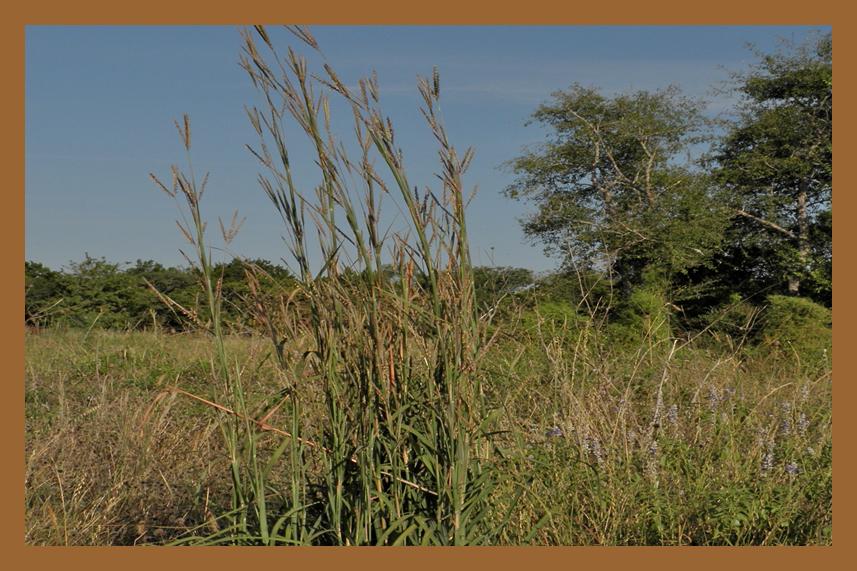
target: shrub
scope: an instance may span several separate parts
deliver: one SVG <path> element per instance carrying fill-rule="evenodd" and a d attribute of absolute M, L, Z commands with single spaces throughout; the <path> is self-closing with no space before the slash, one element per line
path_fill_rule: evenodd
<path fill-rule="evenodd" d="M 524 311 L 521 318 L 521 325 L 526 334 L 539 334 L 548 339 L 559 338 L 567 338 L 583 327 L 587 319 L 577 311 L 575 307 L 566 302 L 552 301 L 539 301 L 530 309 Z"/>
<path fill-rule="evenodd" d="M 660 288 L 647 285 L 633 291 L 617 310 L 615 320 L 608 326 L 608 332 L 612 341 L 619 344 L 638 345 L 644 340 L 648 339 L 654 344 L 668 340 L 672 334 L 670 322 L 671 317 L 666 297 Z"/>
<path fill-rule="evenodd" d="M 738 293 L 733 292 L 725 302 L 703 314 L 700 325 L 707 328 L 717 336 L 724 335 L 736 340 L 752 338 L 757 332 L 758 327 L 759 308 L 746 300 Z"/>
<path fill-rule="evenodd" d="M 808 299 L 804 298 L 779 295 L 772 295 L 767 298 L 768 305 L 763 314 L 760 333 L 763 344 L 785 355 L 792 355 L 802 364 L 810 367 L 821 365 L 829 360 L 832 343 L 832 314 L 831 310 Z"/>

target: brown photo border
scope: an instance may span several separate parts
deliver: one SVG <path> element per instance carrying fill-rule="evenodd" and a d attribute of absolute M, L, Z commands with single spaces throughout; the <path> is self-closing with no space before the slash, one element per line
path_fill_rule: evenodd
<path fill-rule="evenodd" d="M 3 6 L 2 57 L 8 80 L 2 94 L 4 168 L 12 183 L 5 190 L 1 229 L 3 257 L 12 268 L 24 261 L 24 116 L 25 28 L 29 25 L 229 25 L 286 23 L 341 25 L 679 25 L 833 25 L 838 57 L 851 56 L 856 32 L 844 2 L 822 1 L 722 0 L 710 3 L 671 0 L 654 2 L 615 0 L 611 2 L 566 2 L 531 0 L 526 2 L 441 0 L 411 3 L 406 0 L 379 0 L 367 5 L 358 1 L 330 0 L 320 4 L 262 0 L 247 4 L 223 4 L 153 0 L 125 4 L 115 1 L 59 2 L 46 0 Z M 273 565 L 374 569 L 383 566 L 436 569 L 440 566 L 547 569 L 601 567 L 722 569 L 726 565 L 744 568 L 757 566 L 804 569 L 818 564 L 820 569 L 845 567 L 852 549 L 854 524 L 850 518 L 854 495 L 848 476 L 855 469 L 849 439 L 840 439 L 836 448 L 835 545 L 826 547 L 757 547 L 735 548 L 680 547 L 535 547 L 350 549 L 346 548 L 225 548 L 40 547 L 24 545 L 24 433 L 24 330 L 19 317 L 23 312 L 24 274 L 10 269 L 0 282 L 4 322 L 0 338 L 5 372 L 5 409 L 0 417 L 4 434 L 7 469 L 0 470 L 6 499 L 1 534 L 7 568 L 108 569 L 148 569 L 154 566 L 230 569 Z M 846 156 L 855 145 L 849 139 L 854 113 L 850 97 L 855 80 L 848 70 L 836 79 L 837 99 L 847 102 L 837 112 L 834 138 L 838 156 Z M 848 380 L 837 388 L 834 409 L 838 434 L 853 432 L 855 415 L 844 415 L 844 408 L 854 401 L 854 385 Z M 841 258 L 833 277 L 841 289 L 855 275 L 854 266 Z M 837 322 L 851 323 L 853 301 L 841 295 L 836 308 Z M 841 245 L 854 239 L 856 225 L 838 224 L 833 239 Z M 840 190 L 836 197 L 839 213 L 852 211 L 854 194 Z M 834 351 L 851 346 L 850 331 L 839 327 Z M 847 351 L 838 362 L 840 367 L 850 368 L 853 358 Z M 840 189 L 845 178 L 840 170 Z"/>

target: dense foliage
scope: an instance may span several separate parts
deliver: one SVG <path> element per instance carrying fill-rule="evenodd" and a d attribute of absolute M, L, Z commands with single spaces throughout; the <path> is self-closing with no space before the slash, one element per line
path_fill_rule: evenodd
<path fill-rule="evenodd" d="M 660 287 L 659 295 L 685 318 L 699 318 L 737 294 L 760 305 L 770 293 L 803 296 L 828 307 L 832 305 L 832 43 L 829 34 L 814 43 L 771 55 L 760 54 L 760 63 L 734 80 L 733 89 L 739 99 L 732 118 L 718 125 L 702 115 L 702 103 L 682 95 L 677 88 L 606 95 L 596 89 L 574 85 L 537 109 L 532 119 L 549 129 L 548 142 L 526 151 L 508 164 L 517 178 L 505 191 L 514 198 L 531 201 L 537 210 L 524 224 L 525 233 L 569 267 L 600 270 L 622 291 L 620 302 L 630 301 L 633 289 Z"/>
<path fill-rule="evenodd" d="M 676 87 L 652 93 L 644 91 L 607 97 L 595 89 L 574 85 L 567 91 L 554 93 L 554 102 L 540 106 L 532 119 L 553 129 L 555 136 L 540 148 L 530 150 L 510 163 L 519 179 L 506 190 L 511 197 L 534 200 L 539 210 L 523 225 L 526 233 L 544 243 L 548 252 L 558 254 L 567 263 L 590 265 L 607 260 L 622 284 L 629 287 L 641 282 L 643 269 L 652 266 L 670 274 L 697 263 L 719 245 L 724 217 L 709 179 L 682 158 L 694 144 L 702 140 L 704 123 L 699 103 L 681 95 Z"/>
<path fill-rule="evenodd" d="M 54 325 L 122 329 L 161 328 L 177 331 L 183 330 L 196 321 L 205 321 L 205 307 L 199 303 L 199 273 L 189 268 L 166 267 L 157 262 L 140 260 L 126 266 L 86 255 L 82 261 L 69 263 L 63 270 L 53 270 L 38 262 L 25 262 L 25 286 L 26 290 L 25 321 L 27 325 L 39 328 Z M 224 298 L 224 312 L 228 322 L 240 330 L 250 325 L 241 307 L 249 294 L 247 271 L 260 276 L 259 283 L 263 291 L 273 295 L 289 291 L 296 281 L 287 269 L 264 260 L 236 260 L 218 264 L 213 268 L 219 278 Z"/>
<path fill-rule="evenodd" d="M 745 293 L 768 287 L 772 293 L 809 296 L 827 305 L 831 304 L 832 250 L 832 42 L 828 35 L 813 46 L 803 46 L 793 52 L 763 56 L 760 65 L 739 78 L 740 107 L 738 119 L 717 146 L 712 158 L 712 176 L 723 189 L 735 215 L 726 234 L 725 248 L 718 256 L 718 272 L 721 282 L 736 285 Z"/>

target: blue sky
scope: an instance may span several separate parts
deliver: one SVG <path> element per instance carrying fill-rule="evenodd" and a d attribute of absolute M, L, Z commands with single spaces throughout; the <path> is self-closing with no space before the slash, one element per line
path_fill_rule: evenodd
<path fill-rule="evenodd" d="M 241 43 L 237 27 L 28 27 L 26 37 L 26 258 L 57 268 L 88 254 L 117 262 L 151 258 L 167 264 L 183 264 L 179 249 L 185 246 L 174 224 L 176 208 L 147 178 L 150 171 L 168 178 L 169 166 L 184 159 L 172 120 L 187 112 L 192 117 L 194 168 L 212 173 L 203 208 L 215 229 L 217 216 L 228 219 L 236 208 L 247 220 L 230 249 L 242 256 L 278 260 L 285 255 L 282 224 L 256 181 L 259 166 L 244 146 L 257 141 L 242 108 L 257 101 L 254 89 L 237 62 Z M 730 99 L 712 92 L 733 71 L 740 71 L 756 60 L 746 44 L 750 42 L 763 51 L 776 51 L 782 38 L 800 41 L 818 29 L 801 27 L 313 27 L 325 55 L 346 83 L 377 69 L 384 108 L 394 121 L 412 181 L 428 185 L 437 167 L 431 136 L 418 112 L 417 74 L 429 75 L 436 64 L 442 77 L 442 106 L 449 136 L 460 149 L 472 145 L 477 152 L 465 182 L 480 187 L 468 213 L 474 262 L 549 270 L 558 264 L 523 237 L 518 220 L 532 207 L 505 198 L 501 193 L 513 176 L 500 166 L 528 145 L 540 143 L 546 134 L 536 125 L 525 126 L 529 114 L 554 91 L 577 82 L 613 93 L 630 89 L 654 89 L 677 83 L 687 94 L 707 98 L 711 114 L 730 108 Z M 292 37 L 278 31 L 273 40 L 283 47 Z M 309 167 L 301 171 L 309 183 L 315 176 Z M 348 116 L 342 116 L 342 126 L 350 127 Z"/>

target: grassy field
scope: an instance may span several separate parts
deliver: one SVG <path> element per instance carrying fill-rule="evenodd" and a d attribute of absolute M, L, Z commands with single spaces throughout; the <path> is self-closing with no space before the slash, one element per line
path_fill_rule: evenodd
<path fill-rule="evenodd" d="M 782 355 L 716 350 L 699 341 L 676 351 L 667 366 L 665 350 L 610 352 L 579 331 L 542 325 L 500 338 L 481 370 L 488 408 L 496 419 L 497 462 L 503 476 L 491 492 L 493 525 L 504 524 L 498 544 L 828 544 L 832 542 L 831 377 L 828 369 L 806 371 Z M 102 545 L 160 543 L 217 532 L 230 508 L 229 459 L 217 424 L 224 414 L 171 388 L 210 398 L 214 381 L 212 340 L 203 336 L 68 330 L 28 334 L 26 361 L 26 542 L 36 544 Z M 282 388 L 284 381 L 264 338 L 226 338 L 226 351 L 243 368 L 250 409 L 262 406 L 261 398 Z M 319 438 L 325 417 L 322 387 L 310 380 L 302 387 L 307 440 Z M 282 459 L 271 472 L 270 491 L 288 483 L 288 463 Z M 273 450 L 284 437 L 268 430 L 259 444 L 263 455 Z M 275 413 L 266 422 L 283 427 L 288 415 Z M 318 455 L 310 463 L 310 471 L 323 472 Z M 657 428 L 651 428 L 656 406 L 661 410 Z"/>
<path fill-rule="evenodd" d="M 540 289 L 487 291 L 477 287 L 465 213 L 470 194 L 462 179 L 474 154 L 451 145 L 441 119 L 439 73 L 418 79 L 422 114 L 437 146 L 438 188 L 413 186 L 373 74 L 349 89 L 327 63 L 316 74 L 292 48 L 279 56 L 265 29 L 245 30 L 241 63 L 265 102 L 246 111 L 261 141 L 250 149 L 264 170 L 258 180 L 283 221 L 285 246 L 294 265 L 295 280 L 266 289 L 273 277 L 253 263 L 240 260 L 247 285 L 240 296 L 226 296 L 201 203 L 208 175 L 197 178 L 192 167 L 190 117 L 175 122 L 188 162 L 154 181 L 179 208 L 179 227 L 198 290 L 192 307 L 156 292 L 189 334 L 166 334 L 152 312 L 152 331 L 121 332 L 92 320 L 88 330 L 59 327 L 28 333 L 26 361 L 26 540 L 33 544 L 362 545 L 752 545 L 832 543 L 831 310 L 806 298 L 770 294 L 752 306 L 740 296 L 688 323 L 670 300 L 670 257 L 646 256 L 639 283 L 616 283 L 611 274 L 576 275 L 579 294 L 545 298 Z M 296 182 L 286 143 L 295 130 L 314 150 L 320 178 L 312 193 Z M 354 123 L 352 144 L 343 144 L 330 125 L 330 97 L 349 105 Z M 381 199 L 402 215 L 395 229 L 380 223 Z M 227 247 L 241 226 L 237 216 L 219 231 Z M 307 30 L 295 27 L 292 32 L 311 49 L 319 47 Z"/>

